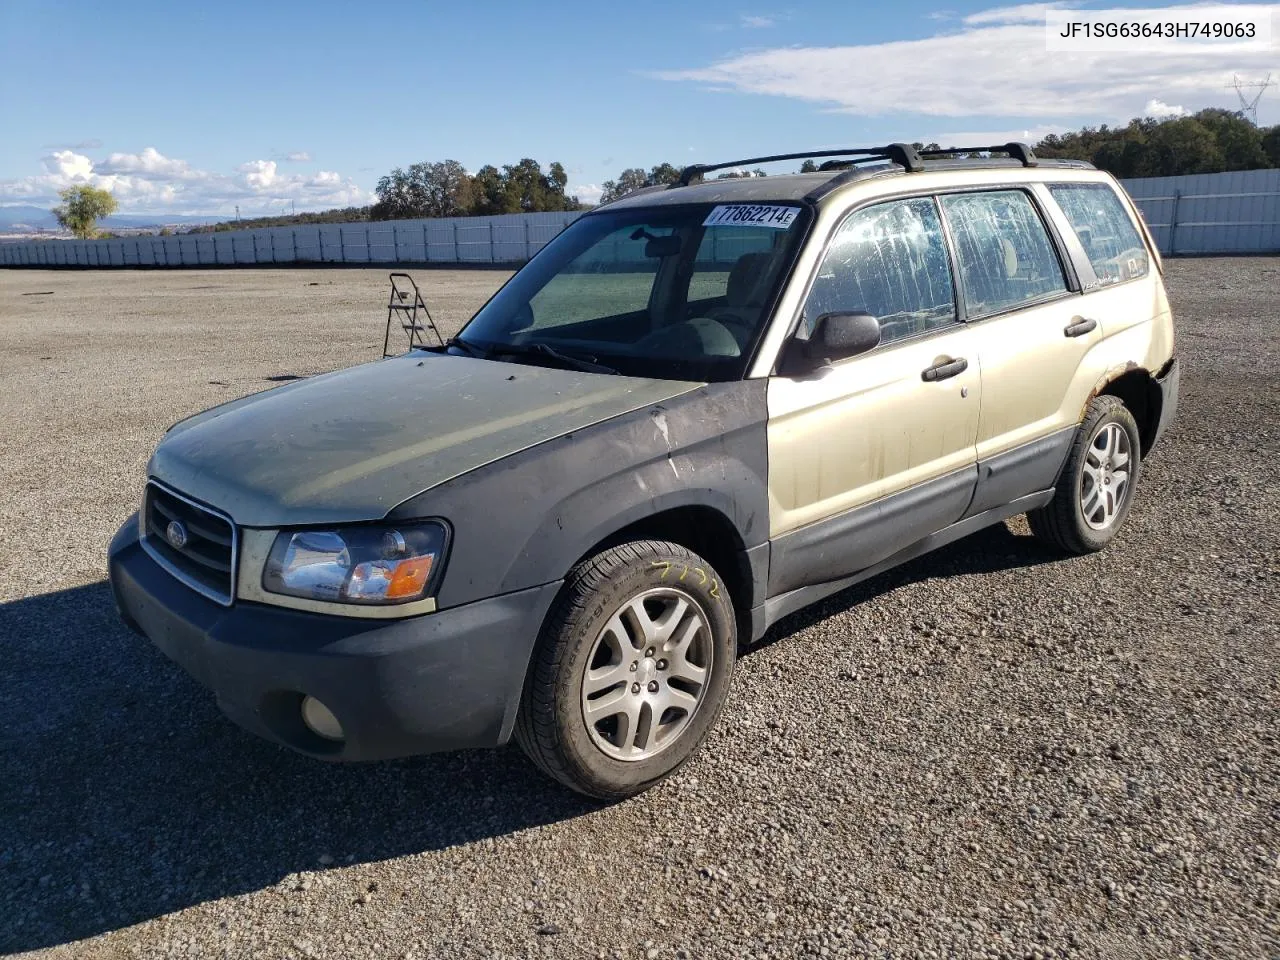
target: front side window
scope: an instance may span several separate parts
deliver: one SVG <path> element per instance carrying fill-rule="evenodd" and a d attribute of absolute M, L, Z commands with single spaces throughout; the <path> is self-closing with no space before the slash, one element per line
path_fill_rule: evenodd
<path fill-rule="evenodd" d="M 1030 198 L 1022 191 L 1008 190 L 943 196 L 941 202 L 953 235 L 968 317 L 979 318 L 1006 311 L 1047 299 L 1068 291 L 1061 264 L 1045 227 Z"/>
<path fill-rule="evenodd" d="M 547 364 L 576 359 L 627 375 L 689 380 L 726 380 L 740 378 L 768 319 L 768 309 L 805 230 L 810 214 L 795 205 L 702 204 L 609 211 L 584 216 L 570 225 L 486 304 L 459 335 L 466 352 Z"/>
<path fill-rule="evenodd" d="M 1105 283 L 1122 281 L 1147 275 L 1149 271 L 1149 258 L 1145 244 L 1124 205 L 1113 189 L 1104 184 L 1050 185 L 1050 191 L 1070 222 L 1082 245 L 1098 279 Z"/>
<path fill-rule="evenodd" d="M 881 326 L 881 343 L 904 339 L 951 325 L 957 321 L 955 297 L 945 241 L 936 205 L 931 198 L 918 198 L 883 203 L 857 211 L 843 223 L 832 240 L 805 303 L 802 322 L 808 333 L 822 314 L 840 312 L 863 312 L 876 316 Z"/>

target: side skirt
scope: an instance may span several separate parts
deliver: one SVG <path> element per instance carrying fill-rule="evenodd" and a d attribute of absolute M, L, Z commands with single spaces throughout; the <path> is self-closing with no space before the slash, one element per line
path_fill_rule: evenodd
<path fill-rule="evenodd" d="M 962 519 L 996 508 L 1030 491 L 1047 489 L 1055 485 L 1078 430 L 1078 425 L 1073 425 L 1049 435 L 979 461 L 977 486 L 971 504 Z"/>
<path fill-rule="evenodd" d="M 850 576 L 793 590 L 768 599 L 765 604 L 763 617 L 753 618 L 753 640 L 758 640 L 769 626 L 791 613 L 933 550 L 951 543 L 988 526 L 1048 504 L 1054 495 L 1055 490 L 1042 490 L 963 519 L 918 541 L 870 567 Z"/>

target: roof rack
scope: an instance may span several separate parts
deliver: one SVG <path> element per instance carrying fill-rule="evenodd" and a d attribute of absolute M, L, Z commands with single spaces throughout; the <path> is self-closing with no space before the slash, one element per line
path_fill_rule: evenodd
<path fill-rule="evenodd" d="M 919 172 L 925 170 L 925 160 L 929 158 L 972 153 L 1006 153 L 1026 167 L 1034 166 L 1039 163 L 1031 148 L 1026 143 L 1012 142 L 998 145 L 977 147 L 955 147 L 918 150 L 911 144 L 898 142 L 876 147 L 793 153 L 749 158 L 713 164 L 696 164 L 685 167 L 676 183 L 671 184 L 672 188 L 687 186 L 694 180 L 711 171 L 778 161 L 802 159 L 826 159 L 819 169 L 824 172 L 853 163 L 871 160 L 886 161 L 898 164 L 908 172 Z M 829 158 L 846 158 L 845 164 Z"/>
<path fill-rule="evenodd" d="M 747 158 L 714 164 L 696 164 L 683 168 L 678 181 L 672 187 L 688 186 L 694 179 L 716 170 L 785 160 L 845 157 L 863 160 L 886 160 L 897 163 L 909 171 L 915 171 L 923 168 L 922 159 L 911 144 L 895 143 L 879 147 L 867 148 L 856 148 L 811 152 L 804 152 Z"/>
<path fill-rule="evenodd" d="M 956 147 L 929 149 L 923 149 L 919 151 L 919 155 L 926 158 L 936 156 L 941 156 L 958 154 L 987 153 L 1003 152 L 1019 162 L 1025 167 L 1037 166 L 1039 162 L 1030 146 L 1021 142 L 1009 142 L 1001 145 L 974 147 Z"/>

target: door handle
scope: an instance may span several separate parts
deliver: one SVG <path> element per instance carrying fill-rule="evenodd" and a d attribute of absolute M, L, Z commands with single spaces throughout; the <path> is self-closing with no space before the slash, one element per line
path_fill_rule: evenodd
<path fill-rule="evenodd" d="M 926 369 L 922 373 L 922 379 L 927 382 L 934 382 L 944 380 L 958 375 L 966 370 L 968 365 L 966 358 L 958 358 L 937 364 Z"/>
<path fill-rule="evenodd" d="M 1077 317 L 1072 317 L 1072 321 L 1064 330 L 1064 335 L 1068 337 L 1078 337 L 1093 331 L 1097 326 L 1097 321 L 1091 318 Z"/>

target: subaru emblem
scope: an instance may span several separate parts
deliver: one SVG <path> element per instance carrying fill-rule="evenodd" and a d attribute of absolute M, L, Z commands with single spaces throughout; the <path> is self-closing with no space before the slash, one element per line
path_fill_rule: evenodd
<path fill-rule="evenodd" d="M 180 521 L 174 520 L 168 524 L 165 532 L 165 536 L 169 544 L 174 548 L 180 550 L 188 543 L 188 533 L 186 528 Z"/>

